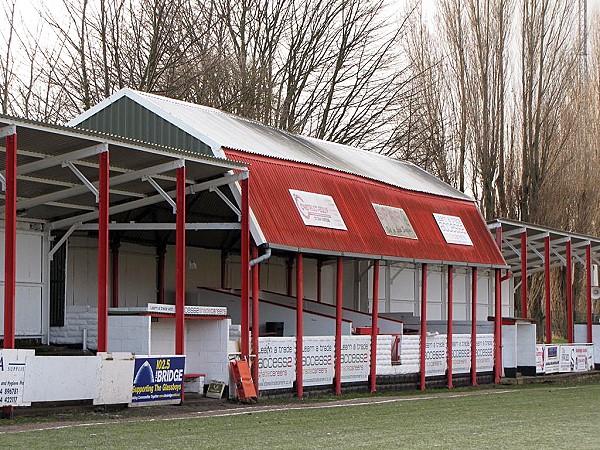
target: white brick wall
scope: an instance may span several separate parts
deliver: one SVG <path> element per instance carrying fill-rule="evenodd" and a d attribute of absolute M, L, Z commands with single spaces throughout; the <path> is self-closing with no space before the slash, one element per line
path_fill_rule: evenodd
<path fill-rule="evenodd" d="M 136 354 L 145 355 L 149 354 L 150 350 L 150 316 L 109 316 L 108 321 L 108 352 L 131 352 Z"/>
<path fill-rule="evenodd" d="M 61 327 L 50 327 L 50 342 L 56 344 L 83 344 L 83 330 L 87 328 L 87 340 L 86 345 L 88 348 L 97 349 L 97 308 L 86 306 L 78 306 L 68 305 L 65 312 L 65 326 Z"/>

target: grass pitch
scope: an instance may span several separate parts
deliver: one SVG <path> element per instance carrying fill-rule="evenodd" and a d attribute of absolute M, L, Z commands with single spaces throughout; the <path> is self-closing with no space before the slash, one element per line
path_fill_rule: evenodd
<path fill-rule="evenodd" d="M 538 387 L 525 389 L 508 389 L 500 393 L 461 392 L 452 397 L 431 398 L 427 395 L 378 399 L 381 403 L 334 407 L 298 402 L 271 412 L 257 412 L 221 417 L 207 417 L 179 420 L 159 420 L 146 422 L 69 427 L 51 430 L 4 433 L 0 424 L 0 448 L 138 448 L 185 449 L 189 448 L 226 449 L 284 449 L 415 448 L 481 449 L 550 448 L 600 448 L 600 385 Z M 301 409 L 291 409 L 297 406 L 306 406 Z"/>

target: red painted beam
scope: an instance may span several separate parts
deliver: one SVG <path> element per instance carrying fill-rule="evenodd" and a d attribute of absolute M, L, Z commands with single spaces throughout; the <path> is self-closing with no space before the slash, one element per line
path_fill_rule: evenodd
<path fill-rule="evenodd" d="M 303 397 L 303 258 L 301 253 L 297 253 L 296 258 L 296 299 L 297 303 L 296 328 L 296 389 L 298 399 Z"/>
<path fill-rule="evenodd" d="M 587 343 L 592 343 L 592 277 L 592 269 L 591 248 L 591 244 L 586 245 L 586 276 L 587 280 L 586 289 L 586 299 L 587 319 L 586 323 L 587 325 Z"/>
<path fill-rule="evenodd" d="M 447 387 L 452 390 L 453 386 L 453 344 L 452 340 L 453 332 L 453 266 L 449 265 L 448 268 L 448 292 L 447 296 L 448 300 L 447 311 L 447 362 L 448 369 L 447 374 Z"/>
<path fill-rule="evenodd" d="M 471 307 L 472 311 L 471 332 L 471 382 L 472 386 L 477 386 L 477 358 L 476 360 L 477 353 L 476 349 L 477 335 L 477 268 L 473 266 L 471 274 Z"/>
<path fill-rule="evenodd" d="M 376 370 L 377 348 L 378 324 L 379 285 L 380 261 L 375 259 L 373 269 L 373 289 L 372 312 L 371 337 L 370 368 L 370 393 L 376 393 Z"/>
<path fill-rule="evenodd" d="M 523 231 L 521 234 L 521 280 L 522 278 L 521 287 L 521 314 L 523 318 L 528 318 L 528 300 L 527 259 L 527 231 Z"/>
<path fill-rule="evenodd" d="M 100 161 L 99 174 L 99 206 L 98 257 L 98 335 L 97 352 L 106 352 L 108 340 L 107 332 L 108 310 L 108 289 L 109 233 L 109 168 L 109 152 L 106 151 L 99 154 Z"/>
<path fill-rule="evenodd" d="M 546 337 L 546 343 L 551 345 L 552 341 L 552 332 L 551 309 L 551 303 L 550 264 L 550 237 L 549 235 L 544 238 L 544 272 L 545 294 L 545 305 L 546 315 L 545 319 Z"/>
<path fill-rule="evenodd" d="M 177 356 L 185 354 L 185 297 L 186 275 L 186 232 L 185 228 L 186 220 L 186 203 L 185 192 L 186 168 L 184 166 L 177 169 L 176 176 L 176 259 L 176 291 L 175 308 L 176 312 L 175 316 L 175 348 Z"/>
<path fill-rule="evenodd" d="M 241 355 L 243 359 L 249 359 L 249 310 L 250 296 L 249 292 L 250 276 L 250 243 L 249 220 L 249 179 L 246 178 L 241 181 L 241 205 L 242 209 L 241 228 L 241 271 L 240 275 L 241 279 Z"/>
<path fill-rule="evenodd" d="M 501 278 L 500 269 L 495 269 L 495 295 L 494 300 L 495 304 L 494 331 L 494 343 L 495 347 L 494 356 L 494 375 L 496 384 L 500 383 L 502 372 L 502 355 L 501 351 L 502 345 L 502 312 L 501 289 Z"/>
<path fill-rule="evenodd" d="M 572 262 L 572 244 L 570 240 L 566 244 L 566 269 L 567 285 L 566 289 L 567 305 L 567 314 L 568 328 L 567 332 L 568 336 L 568 342 L 573 344 L 574 340 L 574 325 L 573 302 L 573 285 Z"/>
<path fill-rule="evenodd" d="M 259 335 L 260 331 L 259 312 L 259 299 L 260 279 L 259 264 L 255 264 L 252 268 L 252 347 L 252 353 L 255 355 L 252 366 L 252 377 L 254 382 L 256 393 L 260 392 L 258 387 L 259 381 L 258 365 L 259 357 Z M 252 258 L 254 259 L 258 258 L 258 248 L 254 245 L 252 248 Z"/>
<path fill-rule="evenodd" d="M 424 391 L 426 387 L 426 377 L 425 360 L 426 348 L 427 326 L 427 308 L 426 304 L 427 296 L 427 264 L 423 262 L 422 266 L 421 309 L 421 314 L 420 321 L 421 319 L 420 334 L 420 390 Z"/>
<path fill-rule="evenodd" d="M 335 347 L 335 395 L 341 395 L 341 365 L 342 329 L 343 295 L 343 258 L 338 256 L 337 261 L 336 292 L 336 324 Z"/>
<path fill-rule="evenodd" d="M 5 202 L 5 268 L 4 291 L 4 336 L 3 345 L 5 349 L 15 349 L 15 334 L 16 330 L 15 321 L 16 265 L 16 202 L 17 186 L 16 182 L 17 162 L 17 135 L 13 134 L 6 137 L 5 171 L 6 179 Z"/>

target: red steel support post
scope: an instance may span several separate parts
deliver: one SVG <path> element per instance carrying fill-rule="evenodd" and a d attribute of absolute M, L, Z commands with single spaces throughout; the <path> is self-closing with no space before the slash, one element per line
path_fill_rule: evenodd
<path fill-rule="evenodd" d="M 303 397 L 303 258 L 301 253 L 297 253 L 296 258 L 296 299 L 297 303 L 296 328 L 296 390 L 298 399 Z"/>
<path fill-rule="evenodd" d="M 521 315 L 524 319 L 528 317 L 528 295 L 527 272 L 527 256 L 528 252 L 527 247 L 527 232 L 526 230 L 521 233 L 521 297 Z"/>
<path fill-rule="evenodd" d="M 471 286 L 472 290 L 471 297 L 472 302 L 471 340 L 471 382 L 472 386 L 477 386 L 477 351 L 476 347 L 477 337 L 477 267 L 472 268 Z"/>
<path fill-rule="evenodd" d="M 254 383 L 256 392 L 259 392 L 258 386 L 259 380 L 258 366 L 259 356 L 259 334 L 260 330 L 259 313 L 259 277 L 260 273 L 259 264 L 255 264 L 252 268 L 252 352 L 254 355 L 254 359 L 252 365 L 252 376 Z M 258 248 L 254 245 L 252 248 L 252 258 L 255 259 L 258 257 Z"/>
<path fill-rule="evenodd" d="M 502 230 L 501 226 L 498 226 L 496 229 L 496 244 L 497 246 L 501 251 L 502 247 Z"/>
<path fill-rule="evenodd" d="M 546 315 L 545 319 L 546 337 L 546 344 L 552 344 L 552 332 L 551 309 L 551 295 L 550 272 L 550 237 L 548 234 L 544 239 L 544 269 L 545 291 L 545 305 Z"/>
<path fill-rule="evenodd" d="M 448 300 L 447 311 L 447 363 L 448 370 L 447 375 L 447 387 L 452 390 L 453 386 L 453 378 L 452 374 L 453 368 L 453 338 L 452 340 L 453 334 L 453 266 L 449 265 L 448 268 L 448 292 L 447 296 Z"/>
<path fill-rule="evenodd" d="M 241 180 L 241 204 L 242 208 L 241 229 L 241 300 L 241 354 L 242 358 L 248 359 L 250 354 L 249 347 L 249 306 L 250 300 L 249 289 L 250 279 L 250 268 L 249 264 L 250 258 L 250 242 L 249 219 L 249 179 L 247 178 Z"/>
<path fill-rule="evenodd" d="M 500 269 L 495 269 L 495 295 L 494 300 L 495 304 L 494 325 L 494 375 L 496 384 L 500 383 L 502 372 L 502 304 L 501 293 L 501 278 Z"/>
<path fill-rule="evenodd" d="M 337 261 L 336 292 L 336 324 L 335 347 L 335 395 L 341 395 L 341 364 L 342 332 L 342 316 L 343 294 L 343 258 L 338 256 Z"/>
<path fill-rule="evenodd" d="M 568 328 L 567 332 L 568 336 L 568 343 L 574 343 L 574 330 L 573 299 L 573 286 L 572 263 L 572 244 L 569 239 L 566 244 L 566 266 L 567 287 L 566 291 L 567 303 L 567 316 Z"/>
<path fill-rule="evenodd" d="M 109 152 L 106 151 L 99 154 L 100 161 L 99 174 L 99 213 L 98 224 L 99 228 L 98 235 L 98 332 L 97 352 L 106 352 L 108 340 L 107 332 L 108 310 L 108 272 L 109 250 Z"/>
<path fill-rule="evenodd" d="M 5 257 L 4 302 L 4 335 L 3 348 L 8 349 L 15 349 L 15 302 L 16 280 L 16 191 L 17 187 L 16 183 L 17 167 L 17 134 L 11 134 L 6 137 L 5 173 L 6 177 L 5 194 Z"/>
<path fill-rule="evenodd" d="M 185 298 L 186 276 L 186 232 L 185 228 L 186 220 L 186 203 L 185 192 L 186 186 L 185 182 L 186 178 L 186 168 L 183 166 L 177 169 L 176 202 L 176 295 L 175 308 L 176 312 L 175 329 L 175 347 L 177 356 L 185 354 Z"/>
<path fill-rule="evenodd" d="M 588 243 L 586 247 L 586 276 L 587 280 L 586 291 L 587 321 L 586 320 L 587 327 L 587 343 L 592 343 L 592 297 L 591 293 L 592 287 L 592 271 L 591 248 L 591 243 Z"/>
<path fill-rule="evenodd" d="M 373 289 L 372 312 L 371 337 L 370 368 L 370 393 L 376 393 L 376 371 L 377 349 L 378 325 L 379 290 L 379 283 L 380 261 L 375 259 L 373 267 Z"/>
<path fill-rule="evenodd" d="M 426 377 L 425 360 L 426 348 L 427 326 L 427 307 L 426 303 L 427 295 L 427 264 L 423 262 L 422 267 L 421 300 L 421 314 L 420 321 L 421 319 L 420 330 L 420 390 L 424 391 L 426 387 Z"/>
<path fill-rule="evenodd" d="M 112 254 L 112 287 L 111 306 L 116 309 L 119 305 L 119 250 L 120 244 L 118 241 L 114 241 L 111 246 Z"/>

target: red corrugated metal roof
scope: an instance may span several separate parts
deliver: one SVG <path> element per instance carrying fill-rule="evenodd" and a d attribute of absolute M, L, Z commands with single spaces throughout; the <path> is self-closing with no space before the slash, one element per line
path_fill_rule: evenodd
<path fill-rule="evenodd" d="M 226 149 L 228 158 L 250 164 L 250 206 L 267 241 L 274 245 L 334 252 L 353 253 L 432 261 L 458 262 L 486 265 L 506 265 L 488 230 L 485 222 L 473 202 L 404 190 L 356 176 L 303 164 L 279 160 Z M 332 196 L 347 227 L 347 231 L 305 225 L 292 199 L 289 189 L 304 191 Z M 372 202 L 403 209 L 408 217 L 417 235 L 417 240 L 387 236 L 373 207 Z M 447 244 L 432 214 L 437 213 L 460 217 L 472 241 L 472 246 Z"/>

